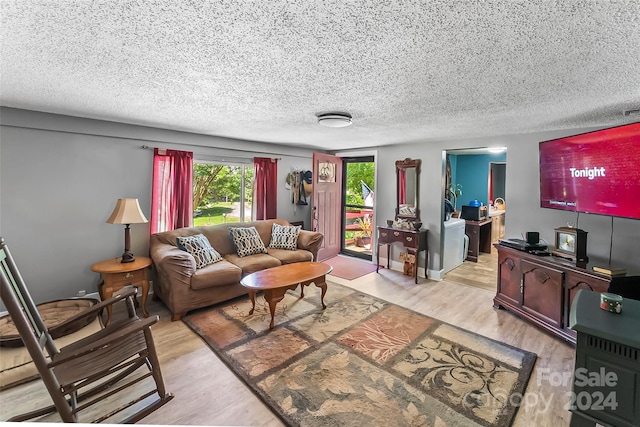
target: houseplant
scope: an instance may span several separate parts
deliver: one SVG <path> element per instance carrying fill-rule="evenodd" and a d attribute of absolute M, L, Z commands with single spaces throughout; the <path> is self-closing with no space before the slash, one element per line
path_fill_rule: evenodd
<path fill-rule="evenodd" d="M 449 199 L 453 204 L 454 210 L 458 211 L 457 210 L 457 205 L 456 207 L 457 199 L 457 198 L 463 194 L 462 189 L 462 185 L 460 184 L 454 184 L 452 183 L 449 188 L 448 190 L 447 199 Z"/>
<path fill-rule="evenodd" d="M 353 233 L 356 241 L 356 246 L 361 247 L 365 247 L 370 246 L 371 242 L 372 220 L 371 216 L 367 214 L 362 217 L 357 217 L 355 223 L 358 225 L 359 229 Z"/>

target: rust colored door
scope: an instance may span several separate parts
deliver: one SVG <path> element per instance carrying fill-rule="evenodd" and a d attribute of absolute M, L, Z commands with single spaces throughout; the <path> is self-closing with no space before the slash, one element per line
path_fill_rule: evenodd
<path fill-rule="evenodd" d="M 312 230 L 322 233 L 324 237 L 322 245 L 318 253 L 318 262 L 338 255 L 341 248 L 341 204 L 342 182 L 342 158 L 322 153 L 313 153 L 313 161 Z"/>

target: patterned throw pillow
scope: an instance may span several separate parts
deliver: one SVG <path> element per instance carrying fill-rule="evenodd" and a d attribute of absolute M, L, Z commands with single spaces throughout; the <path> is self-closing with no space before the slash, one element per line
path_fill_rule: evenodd
<path fill-rule="evenodd" d="M 230 236 L 236 248 L 237 254 L 240 257 L 262 253 L 268 253 L 261 238 L 256 228 L 254 227 L 243 228 L 239 227 L 230 227 L 229 232 Z"/>
<path fill-rule="evenodd" d="M 177 246 L 181 249 L 191 254 L 195 258 L 196 264 L 196 268 L 199 269 L 211 264 L 223 260 L 222 256 L 211 246 L 207 238 L 202 234 L 198 234 L 193 236 L 181 237 L 177 237 L 176 240 Z"/>
<path fill-rule="evenodd" d="M 297 250 L 297 244 L 298 236 L 300 232 L 301 226 L 284 226 L 274 223 L 272 227 L 272 231 L 271 240 L 269 244 L 269 248 L 292 250 Z"/>

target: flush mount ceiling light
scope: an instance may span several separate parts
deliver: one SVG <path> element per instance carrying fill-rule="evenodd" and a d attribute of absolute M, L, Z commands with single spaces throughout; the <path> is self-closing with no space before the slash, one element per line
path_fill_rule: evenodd
<path fill-rule="evenodd" d="M 352 123 L 352 117 L 350 114 L 343 112 L 333 112 L 329 113 L 317 114 L 319 124 L 324 126 L 337 128 L 350 126 Z"/>

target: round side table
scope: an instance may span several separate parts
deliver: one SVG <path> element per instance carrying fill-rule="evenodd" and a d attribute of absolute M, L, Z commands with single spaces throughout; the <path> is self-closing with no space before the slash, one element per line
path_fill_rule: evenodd
<path fill-rule="evenodd" d="M 152 260 L 147 257 L 136 257 L 133 262 L 126 263 L 122 263 L 120 258 L 114 258 L 102 261 L 92 265 L 91 270 L 101 274 L 102 281 L 99 285 L 99 292 L 101 300 L 105 300 L 112 297 L 113 293 L 121 289 L 126 285 L 130 285 L 141 289 L 142 309 L 144 317 L 148 317 L 148 313 L 146 310 L 146 303 L 150 287 L 147 269 L 151 266 Z M 112 307 L 108 305 L 107 310 L 108 315 L 106 325 L 111 323 Z"/>

